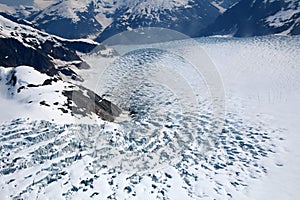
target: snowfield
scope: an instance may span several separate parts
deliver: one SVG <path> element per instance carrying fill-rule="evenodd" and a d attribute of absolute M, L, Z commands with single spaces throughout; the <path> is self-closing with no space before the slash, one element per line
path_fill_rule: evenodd
<path fill-rule="evenodd" d="M 68 99 L 54 91 L 60 91 L 71 85 L 60 81 L 61 82 L 51 85 L 42 85 L 48 79 L 52 79 L 48 75 L 42 74 L 31 67 L 25 66 L 20 66 L 15 68 L 6 68 L 0 67 L 0 88 L 1 92 L 0 96 L 1 104 L 1 111 L 2 113 L 0 117 L 1 122 L 8 121 L 19 118 L 29 118 L 35 120 L 42 119 L 50 121 L 54 121 L 58 122 L 67 123 L 65 114 L 57 109 L 49 108 L 49 104 L 53 105 L 55 103 L 57 107 L 61 107 Z M 45 105 L 41 106 L 41 102 L 45 102 Z M 68 113 L 69 117 L 72 116 Z"/>
<path fill-rule="evenodd" d="M 91 55 L 82 57 L 92 68 L 75 71 L 85 80 L 82 85 L 111 100 L 124 110 L 123 115 L 113 123 L 100 120 L 95 124 L 86 125 L 80 120 L 67 115 L 60 116 L 69 124 L 51 122 L 46 118 L 37 118 L 37 112 L 29 112 L 23 101 L 26 97 L 20 95 L 11 100 L 6 96 L 0 96 L 1 103 L 0 148 L 0 199 L 85 199 L 89 198 L 102 199 L 297 199 L 300 187 L 299 154 L 300 137 L 299 133 L 300 103 L 300 37 L 289 37 L 274 36 L 241 39 L 231 38 L 198 38 L 196 44 L 188 41 L 175 41 L 164 44 L 170 49 L 188 54 L 198 45 L 207 53 L 220 75 L 224 87 L 226 108 L 224 123 L 220 132 L 215 133 L 216 120 L 212 115 L 210 95 L 203 79 L 192 72 L 190 63 L 169 53 L 153 49 L 133 51 L 119 58 L 102 57 Z M 18 80 L 31 81 L 38 84 L 47 78 L 26 66 L 14 69 L 23 74 Z M 59 82 L 48 89 L 40 88 L 42 96 L 50 100 L 61 97 L 51 95 L 55 87 L 64 87 L 70 83 Z M 0 68 L 0 89 L 5 92 L 8 86 L 5 78 L 12 69 Z M 186 110 L 189 101 L 185 96 L 191 87 L 200 104 L 192 105 Z M 174 87 L 159 83 L 160 79 L 171 81 L 162 83 L 177 83 L 178 93 L 174 93 Z M 41 95 L 28 91 L 22 95 L 34 98 Z M 162 69 L 167 69 L 182 73 L 181 77 Z M 28 78 L 28 73 L 34 74 L 35 79 Z M 23 118 L 17 113 L 27 113 Z M 51 111 L 49 116 L 56 114 Z"/>

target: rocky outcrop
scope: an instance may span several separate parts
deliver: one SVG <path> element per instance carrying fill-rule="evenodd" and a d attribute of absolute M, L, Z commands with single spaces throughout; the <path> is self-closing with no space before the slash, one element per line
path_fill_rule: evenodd
<path fill-rule="evenodd" d="M 0 66 L 9 67 L 14 67 L 22 65 L 32 66 L 33 67 L 37 70 L 43 73 L 45 73 L 49 75 L 53 75 L 57 73 L 55 66 L 50 57 L 47 56 L 47 54 L 32 48 L 26 46 L 22 43 L 15 39 L 11 38 L 0 38 Z"/>
<path fill-rule="evenodd" d="M 84 116 L 92 115 L 92 113 L 96 114 L 97 115 L 102 119 L 108 121 L 114 121 L 115 118 L 121 114 L 122 110 L 118 107 L 109 101 L 102 98 L 98 95 L 93 92 L 92 91 L 82 87 L 80 87 L 80 90 L 63 91 L 62 94 L 67 97 L 68 101 L 67 107 L 68 105 L 69 110 L 71 110 L 73 115 L 74 114 Z"/>

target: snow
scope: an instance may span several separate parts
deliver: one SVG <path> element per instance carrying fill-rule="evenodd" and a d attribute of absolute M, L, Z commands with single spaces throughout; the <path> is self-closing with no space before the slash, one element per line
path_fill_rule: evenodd
<path fill-rule="evenodd" d="M 189 0 L 175 0 L 171 1 L 167 0 L 156 0 L 146 1 L 140 2 L 142 1 L 136 0 L 128 1 L 120 0 L 121 4 L 125 5 L 129 8 L 133 8 L 135 9 L 131 11 L 134 12 L 139 11 L 139 13 L 145 12 L 144 13 L 144 14 L 148 14 L 152 11 L 163 9 L 167 9 L 169 10 L 174 9 L 177 7 L 179 7 L 187 5 L 189 2 Z"/>
<path fill-rule="evenodd" d="M 17 6 L 9 6 L 4 4 L 0 4 L 2 10 L 9 11 L 11 14 L 18 15 L 18 11 L 25 13 L 23 14 L 27 13 L 26 16 L 31 14 L 35 11 L 41 11 L 35 18 L 33 21 L 44 18 L 46 16 L 53 16 L 53 19 L 59 18 L 63 18 L 72 19 L 73 23 L 80 21 L 79 13 L 87 12 L 88 7 L 92 2 L 94 5 L 95 18 L 101 25 L 103 30 L 110 25 L 113 21 L 113 19 L 107 16 L 114 13 L 117 9 L 124 8 L 132 8 L 130 13 L 126 14 L 136 15 L 137 13 L 159 18 L 158 14 L 154 14 L 157 16 L 152 16 L 153 11 L 157 12 L 157 11 L 166 9 L 169 10 L 175 9 L 179 7 L 190 7 L 188 4 L 190 0 L 175 0 L 171 1 L 165 0 L 160 0 L 144 1 L 142 2 L 138 0 L 132 1 L 126 1 L 122 0 L 112 1 L 82 0 L 83 1 L 71 0 L 67 0 L 63 1 L 53 0 L 48 1 L 34 0 L 34 6 L 32 6 L 33 11 L 26 11 L 26 9 L 22 7 L 24 3 Z M 43 21 L 44 24 L 47 21 Z"/>
<path fill-rule="evenodd" d="M 299 170 L 297 166 L 300 164 L 299 153 L 300 138 L 298 133 L 299 125 L 298 120 L 300 116 L 300 110 L 298 104 L 300 98 L 299 94 L 300 84 L 299 78 L 300 72 L 300 67 L 296 60 L 298 60 L 300 55 L 299 42 L 300 37 L 267 37 L 263 38 L 252 38 L 239 40 L 235 39 L 220 39 L 218 43 L 204 44 L 204 48 L 206 49 L 222 75 L 226 90 L 226 96 L 230 98 L 227 103 L 228 110 L 234 110 L 242 116 L 249 116 L 249 120 L 259 119 L 265 122 L 271 126 L 285 129 L 283 134 L 287 141 L 280 145 L 282 155 L 272 159 L 284 164 L 283 168 L 270 164 L 269 175 L 253 182 L 247 194 L 249 199 L 264 199 L 268 198 L 277 199 L 295 199 L 299 190 Z M 271 163 L 269 160 L 265 163 Z"/>
<path fill-rule="evenodd" d="M 217 146 L 200 157 L 197 143 L 188 143 L 188 147 L 178 154 L 178 160 L 174 160 L 158 169 L 150 170 L 145 172 L 125 170 L 115 167 L 117 163 L 102 161 L 99 156 L 116 152 L 107 147 L 102 155 L 101 146 L 106 141 L 114 141 L 116 150 L 124 149 L 132 142 L 124 137 L 126 132 L 122 129 L 125 122 L 121 119 L 115 123 L 98 122 L 98 126 L 52 124 L 41 121 L 34 122 L 35 118 L 3 123 L 0 127 L 0 143 L 2 147 L 0 154 L 10 164 L 14 158 L 20 157 L 17 164 L 27 161 L 28 167 L 2 176 L 0 183 L 0 197 L 6 198 L 10 196 L 43 199 L 52 197 L 56 199 L 85 199 L 95 194 L 94 198 L 141 199 L 157 199 L 161 198 L 180 199 L 287 199 L 297 199 L 300 182 L 299 163 L 299 152 L 300 138 L 298 133 L 300 112 L 299 104 L 300 76 L 299 60 L 300 50 L 300 37 L 284 37 L 274 36 L 241 39 L 233 38 L 199 38 L 197 42 L 175 41 L 161 45 L 188 54 L 198 45 L 205 50 L 220 74 L 224 85 L 226 97 L 226 117 L 227 121 L 224 125 L 224 131 L 216 141 Z M 102 86 L 99 76 L 108 72 L 116 72 L 107 77 L 107 81 L 120 81 L 109 77 L 114 77 L 126 70 L 130 70 L 132 77 L 144 75 L 132 70 L 135 56 L 139 56 L 140 50 L 121 58 L 87 56 L 83 57 L 93 68 L 78 71 L 85 80 L 82 85 L 94 90 Z M 153 62 L 146 63 L 149 69 L 141 72 L 153 72 L 156 65 L 170 69 L 184 67 L 190 69 L 188 64 L 172 54 L 164 54 L 163 60 L 159 61 L 156 54 L 141 54 Z M 26 66 L 15 69 L 25 82 L 31 80 L 30 73 L 40 77 L 32 79 L 36 84 L 45 78 Z M 204 110 L 199 124 L 191 124 L 190 128 L 197 127 L 202 130 L 211 130 L 210 117 Z M 163 100 L 169 93 L 160 89 L 156 84 L 143 92 L 160 93 L 152 98 L 156 100 Z M 1 96 L 1 111 L 16 107 L 22 112 L 23 107 L 15 102 L 2 106 L 2 99 L 8 100 Z M 193 87 L 197 81 L 192 72 L 185 72 L 186 81 Z M 12 69 L 0 68 L 1 77 L 6 77 Z M 44 158 L 44 163 L 36 163 L 41 156 L 58 155 L 51 159 Z M 1 89 L 6 90 L 7 86 L 3 78 L 0 82 Z M 29 137 L 41 139 L 36 143 L 24 138 Z M 164 144 L 164 139 L 156 141 L 155 145 Z M 130 152 L 126 152 L 126 158 L 131 158 Z M 200 85 L 199 90 L 205 92 L 205 88 Z M 159 104 L 155 104 L 158 108 L 165 109 Z M 9 167 L 2 162 L 5 170 Z M 159 111 L 149 110 L 159 115 Z M 47 185 L 51 177 L 54 181 Z M 129 76 L 122 81 L 130 80 Z M 76 155 L 82 157 L 76 160 Z M 56 117 L 52 112 L 48 114 Z M 18 141 L 25 141 L 19 145 Z M 24 195 L 19 193 L 24 190 Z"/>
<path fill-rule="evenodd" d="M 268 23 L 269 21 L 269 25 L 275 27 L 280 27 L 285 25 L 295 14 L 299 13 L 299 10 L 290 9 L 288 10 L 282 10 L 278 12 L 274 15 L 273 16 L 269 16 L 266 20 Z"/>
<path fill-rule="evenodd" d="M 294 91 L 299 91 L 299 66 L 296 60 L 299 56 L 299 37 L 267 38 L 235 39 L 217 39 L 199 40 L 200 44 L 208 53 L 222 75 L 226 91 L 228 112 L 236 113 L 246 121 L 263 121 L 267 127 L 282 128 L 288 130 L 283 133 L 287 141 L 278 145 L 282 146 L 282 150 L 278 150 L 281 155 L 275 158 L 265 161 L 266 165 L 270 172 L 266 176 L 254 181 L 249 180 L 250 186 L 247 193 L 230 191 L 237 198 L 263 199 L 268 198 L 272 195 L 274 199 L 291 198 L 289 199 L 297 198 L 297 193 L 299 182 L 299 172 L 297 168 L 299 165 L 297 146 L 299 146 L 299 137 L 297 134 L 297 120 L 300 112 L 297 105 L 299 101 L 299 93 Z M 196 188 L 196 192 L 200 194 L 206 194 L 209 199 L 214 192 L 210 181 L 203 179 Z M 282 167 L 278 167 L 275 163 L 287 163 Z M 226 174 L 220 178 L 226 180 Z"/>
<path fill-rule="evenodd" d="M 46 0 L 48 1 L 42 0 L 34 0 L 35 6 L 36 6 L 41 9 L 44 9 L 50 5 L 56 2 L 56 0 Z"/>
<path fill-rule="evenodd" d="M 23 89 L 20 93 L 16 90 L 22 86 L 25 86 L 29 84 L 40 85 L 47 79 L 51 78 L 50 77 L 35 70 L 31 67 L 25 66 L 20 66 L 16 68 L 6 68 L 0 67 L 0 87 L 1 91 L 0 98 L 1 103 L 0 105 L 0 109 L 2 113 L 0 116 L 0 121 L 3 122 L 10 121 L 14 119 L 21 118 L 42 119 L 50 121 L 55 121 L 58 123 L 65 123 L 70 122 L 70 116 L 62 115 L 62 112 L 56 109 L 53 109 L 49 107 L 39 105 L 41 101 L 45 100 L 47 104 L 52 104 L 58 101 L 61 106 L 66 102 L 66 98 L 53 91 L 59 90 L 63 90 L 65 86 L 69 85 L 61 82 L 54 85 L 40 87 L 38 88 L 29 88 Z M 11 74 L 15 74 L 17 81 L 15 86 L 8 84 Z"/>
<path fill-rule="evenodd" d="M 15 75 L 20 79 L 18 80 L 26 83 L 29 84 L 29 83 L 34 84 L 36 85 L 41 84 L 48 78 L 50 77 L 45 74 L 42 74 L 39 72 L 35 70 L 31 67 L 25 66 L 19 66 L 19 67 L 15 69 L 16 73 Z"/>
<path fill-rule="evenodd" d="M 295 18 L 296 15 L 299 14 L 300 2 L 296 0 L 286 0 L 283 2 L 287 4 L 287 6 L 276 13 L 266 18 L 265 21 L 270 26 L 276 28 L 283 27 L 287 25 L 288 24 L 290 24 L 288 29 L 285 30 L 278 34 L 279 35 L 287 35 L 291 33 L 291 31 L 294 27 L 300 20 L 300 18 Z M 273 2 L 275 1 L 271 1 L 269 2 Z M 265 3 L 267 3 L 266 0 Z"/>
<path fill-rule="evenodd" d="M 48 15 L 49 14 L 66 18 L 72 19 L 73 22 L 77 22 L 81 19 L 77 16 L 77 12 L 83 12 L 87 11 L 87 5 L 88 5 L 93 1 L 91 0 L 83 0 L 79 1 L 73 0 L 64 0 L 66 1 L 62 1 L 58 4 L 54 4 L 48 7 L 40 14 L 38 16 L 35 20 L 37 20 L 40 18 L 44 17 L 44 15 Z"/>
<path fill-rule="evenodd" d="M 270 138 L 283 137 L 285 141 L 280 141 L 276 142 L 276 153 L 261 161 L 268 171 L 266 175 L 261 176 L 254 178 L 248 178 L 249 174 L 245 174 L 243 178 L 245 178 L 248 185 L 247 189 L 234 190 L 227 180 L 236 180 L 227 173 L 219 173 L 211 178 L 203 177 L 206 172 L 196 170 L 195 173 L 199 174 L 200 180 L 195 183 L 193 192 L 198 196 L 210 198 L 220 198 L 220 194 L 224 197 L 229 192 L 234 198 L 241 199 L 265 199 L 271 197 L 275 199 L 289 198 L 292 199 L 297 198 L 297 194 L 299 182 L 298 170 L 299 162 L 298 156 L 299 137 L 296 133 L 298 128 L 297 121 L 299 118 L 300 111 L 297 106 L 300 98 L 297 92 L 300 88 L 299 77 L 300 73 L 297 61 L 299 57 L 299 37 L 260 37 L 256 38 L 241 39 L 229 38 L 206 38 L 197 40 L 201 46 L 208 54 L 217 68 L 223 80 L 226 94 L 226 99 L 227 113 L 234 113 L 247 124 L 256 123 L 261 124 L 260 128 L 270 133 Z M 81 71 L 82 75 L 85 79 L 84 86 L 95 89 L 99 79 L 106 69 L 104 66 L 107 66 L 114 61 L 114 58 L 100 58 L 86 57 L 87 62 L 93 67 L 87 70 Z M 169 197 L 179 197 L 185 193 L 179 180 L 174 181 L 177 189 L 168 190 Z M 168 47 L 187 52 L 192 48 L 185 42 L 178 41 L 170 43 Z M 224 187 L 223 193 L 216 194 L 213 186 L 216 182 Z M 236 171 L 240 168 L 237 162 L 231 171 Z M 255 170 L 249 168 L 251 176 L 255 176 Z M 143 193 L 142 197 L 147 195 L 151 198 L 151 194 Z M 115 71 L 113 76 L 118 76 Z M 237 119 L 232 116 L 232 121 Z M 176 176 L 176 171 L 172 176 Z M 147 178 L 142 181 L 149 180 Z"/>
<path fill-rule="evenodd" d="M 221 6 L 221 5 L 214 1 L 212 1 L 211 4 L 218 9 L 220 13 L 223 13 L 227 10 Z"/>
<path fill-rule="evenodd" d="M 111 18 L 107 18 L 105 14 L 106 13 L 100 13 L 96 15 L 95 18 L 98 22 L 98 23 L 102 25 L 102 30 L 103 30 L 109 26 L 113 21 L 113 19 Z"/>
<path fill-rule="evenodd" d="M 15 10 L 11 7 L 8 6 L 4 4 L 0 4 L 0 10 L 2 11 L 6 11 L 8 13 L 13 13 Z"/>
<path fill-rule="evenodd" d="M 81 123 L 94 124 L 102 121 L 94 114 L 88 117 L 78 116 L 71 116 L 71 109 L 66 113 L 62 112 L 61 108 L 68 110 L 66 106 L 67 102 L 67 98 L 61 92 L 73 88 L 76 90 L 76 86 L 69 82 L 69 80 L 64 81 L 58 80 L 57 82 L 53 81 L 50 85 L 45 85 L 43 84 L 45 80 L 49 80 L 53 78 L 45 74 L 43 74 L 28 66 L 19 66 L 15 68 L 12 67 L 8 68 L 0 67 L 0 108 L 1 112 L 0 119 L 1 123 L 21 118 L 35 120 L 46 120 L 60 124 L 73 123 Z M 16 81 L 15 85 L 10 81 L 12 76 L 16 76 Z M 46 104 L 44 106 L 42 102 Z"/>

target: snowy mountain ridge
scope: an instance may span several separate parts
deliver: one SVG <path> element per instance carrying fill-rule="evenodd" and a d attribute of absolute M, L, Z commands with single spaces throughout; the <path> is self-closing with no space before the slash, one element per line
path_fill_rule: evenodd
<path fill-rule="evenodd" d="M 37 38 L 36 42 L 41 43 L 41 42 L 45 42 L 47 40 L 51 40 L 57 42 L 58 40 L 63 41 L 73 41 L 84 42 L 93 45 L 99 45 L 99 43 L 92 41 L 94 40 L 84 39 L 69 40 L 58 36 L 52 35 L 36 29 L 30 26 L 16 23 L 0 15 L 0 37 L 8 37 L 16 39 L 25 44 L 27 43 L 25 42 L 29 42 L 30 39 Z M 28 36 L 28 40 L 22 40 L 22 35 L 26 35 Z"/>
<path fill-rule="evenodd" d="M 300 34 L 300 0 L 256 0 L 254 1 L 242 0 L 229 9 L 224 13 L 217 18 L 214 23 L 209 26 L 202 34 L 206 36 L 213 35 L 230 35 L 240 37 L 244 37 L 266 35 L 272 34 L 289 35 L 296 35 Z"/>
<path fill-rule="evenodd" d="M 269 24 L 269 26 L 276 28 L 282 27 L 286 24 L 291 23 L 290 28 L 285 31 L 288 35 L 289 34 L 291 30 L 297 26 L 299 26 L 300 18 L 300 1 L 294 0 L 285 0 L 285 2 L 287 5 L 286 7 L 275 13 L 275 14 L 268 17 L 264 20 Z"/>
<path fill-rule="evenodd" d="M 260 0 L 256 1 L 240 0 L 206 0 L 202 1 L 196 0 L 174 0 L 170 1 L 164 0 L 145 1 L 139 0 L 128 1 L 120 0 L 109 1 L 105 0 L 85 0 L 83 1 L 71 0 L 30 1 L 26 1 L 22 4 L 10 3 L 15 1 L 2 0 L 0 3 L 0 10 L 6 15 L 15 17 L 19 20 L 24 20 L 39 29 L 66 38 L 90 38 L 100 42 L 117 33 L 142 27 L 160 27 L 172 29 L 183 33 L 192 37 L 216 35 L 223 35 L 244 36 L 274 34 L 291 35 L 299 34 L 299 0 Z"/>
<path fill-rule="evenodd" d="M 214 20 L 219 14 L 223 12 L 231 5 L 238 0 L 217 1 L 205 0 L 206 1 L 190 0 L 175 0 L 169 1 L 165 0 L 161 1 L 143 1 L 139 0 L 129 1 L 119 0 L 111 1 L 89 0 L 80 1 L 72 0 L 56 1 L 51 1 L 47 6 L 40 1 L 35 1 L 25 6 L 17 5 L 12 5 L 6 2 L 0 2 L 0 7 L 2 11 L 9 15 L 24 19 L 30 22 L 36 27 L 47 32 L 67 38 L 80 38 L 84 37 L 95 38 L 104 31 L 113 34 L 117 32 L 129 29 L 132 27 L 143 26 L 161 26 L 167 28 L 171 28 L 178 29 L 177 27 L 192 21 L 196 22 L 194 28 L 202 29 Z M 120 30 L 115 30 L 114 24 L 123 24 Z M 190 34 L 195 35 L 197 31 L 188 30 L 186 34 Z M 181 32 L 186 28 L 178 27 Z M 172 23 L 176 23 L 173 28 Z M 109 26 L 114 27 L 109 29 Z"/>

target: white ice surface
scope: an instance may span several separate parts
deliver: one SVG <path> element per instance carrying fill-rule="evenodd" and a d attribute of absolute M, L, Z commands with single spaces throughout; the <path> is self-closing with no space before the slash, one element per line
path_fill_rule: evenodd
<path fill-rule="evenodd" d="M 254 181 L 248 190 L 247 199 L 297 199 L 300 188 L 300 172 L 299 174 L 300 156 L 299 150 L 300 142 L 299 126 L 300 112 L 299 104 L 300 100 L 300 65 L 298 61 L 300 58 L 300 37 L 266 37 L 264 38 L 234 39 L 222 39 L 218 42 L 211 42 L 206 43 L 202 40 L 201 44 L 210 56 L 222 75 L 228 99 L 227 104 L 228 111 L 232 111 L 239 114 L 245 118 L 262 120 L 271 127 L 276 127 L 286 129 L 284 132 L 285 142 L 282 146 L 283 155 L 275 159 L 285 164 L 282 168 L 271 164 L 268 176 L 264 177 L 258 181 Z"/>
<path fill-rule="evenodd" d="M 278 128 L 286 130 L 282 133 L 287 140 L 280 147 L 282 156 L 264 161 L 269 168 L 268 175 L 258 180 L 252 180 L 245 197 L 237 192 L 236 197 L 250 199 L 264 199 L 268 198 L 277 199 L 294 199 L 298 197 L 300 174 L 299 170 L 300 160 L 299 148 L 300 142 L 299 126 L 300 112 L 299 101 L 300 103 L 300 66 L 298 62 L 300 53 L 300 37 L 260 37 L 256 38 L 242 39 L 212 38 L 198 39 L 200 45 L 207 53 L 219 71 L 223 81 L 226 94 L 226 102 L 227 112 L 235 113 L 246 121 L 262 121 L 268 126 L 275 129 Z M 99 79 L 109 63 L 114 62 L 112 58 L 99 60 L 88 56 L 86 59 L 93 68 L 82 72 L 82 74 L 86 79 L 85 86 L 95 89 L 98 83 Z M 179 47 L 179 51 L 183 49 L 188 51 L 189 47 L 183 42 L 175 42 L 174 49 Z M 280 163 L 284 163 L 282 168 L 274 164 L 274 160 Z"/>
<path fill-rule="evenodd" d="M 20 154 L 14 155 L 14 149 L 9 157 L 20 156 L 30 160 L 34 154 L 28 154 L 48 144 L 51 152 L 58 152 L 60 156 L 39 165 L 35 165 L 27 170 L 20 170 L 5 176 L 1 179 L 0 184 L 3 197 L 7 197 L 11 194 L 15 195 L 28 186 L 34 191 L 25 193 L 23 197 L 43 199 L 52 197 L 57 199 L 61 198 L 61 194 L 69 192 L 68 197 L 74 199 L 88 198 L 95 192 L 100 193 L 94 198 L 106 198 L 111 195 L 121 199 L 156 199 L 166 196 L 172 199 L 223 199 L 230 198 L 229 194 L 235 199 L 297 199 L 300 182 L 299 166 L 300 162 L 299 148 L 300 142 L 299 128 L 300 110 L 299 106 L 300 94 L 300 67 L 298 62 L 300 53 L 300 37 L 259 37 L 246 39 L 210 38 L 197 39 L 200 46 L 205 50 L 220 73 L 224 85 L 226 96 L 226 107 L 229 123 L 225 129 L 232 130 L 223 134 L 225 138 L 225 146 L 220 146 L 207 155 L 208 161 L 203 158 L 198 160 L 193 153 L 196 149 L 191 145 L 192 151 L 185 152 L 189 157 L 178 165 L 166 166 L 159 170 L 144 174 L 140 177 L 129 172 L 120 172 L 103 168 L 97 172 L 97 158 L 89 155 L 93 149 L 87 148 L 80 152 L 82 159 L 73 161 L 65 167 L 56 167 L 66 164 L 65 159 L 76 154 L 79 149 L 73 146 L 76 139 L 76 131 L 67 128 L 61 134 L 58 130 L 64 127 L 55 126 L 54 137 L 24 149 L 18 146 Z M 113 58 L 96 58 L 89 56 L 84 58 L 93 68 L 78 72 L 87 80 L 83 84 L 87 87 L 94 90 L 99 82 L 99 78 Z M 17 141 L 21 140 L 18 135 L 22 135 L 22 126 L 18 128 L 13 125 L 12 131 L 16 130 L 14 137 L 3 135 L 3 144 L 17 145 Z M 168 43 L 169 48 L 188 53 L 193 49 L 186 40 Z M 240 141 L 251 144 L 255 147 L 255 151 L 263 148 L 262 155 L 254 156 L 242 147 L 237 145 Z M 55 169 L 60 172 L 65 171 L 67 175 L 48 185 L 41 185 L 51 177 L 59 177 Z M 108 124 L 103 127 L 110 134 L 114 134 L 114 130 L 119 128 L 112 124 Z M 90 132 L 87 145 L 92 144 L 98 132 Z M 236 152 L 232 155 L 227 153 L 225 147 L 229 145 L 236 148 Z M 81 181 L 94 179 L 93 188 L 88 185 L 84 186 Z M 24 126 L 30 129 L 36 127 L 29 121 L 25 121 Z M 223 169 L 216 169 L 214 164 L 225 165 Z M 125 190 L 125 186 L 130 186 L 132 190 L 131 194 Z M 71 192 L 74 186 L 81 189 L 77 192 Z M 230 156 L 234 157 L 234 163 L 230 166 Z M 194 158 L 199 164 L 193 164 L 190 158 Z M 37 136 L 44 131 L 35 130 Z M 234 135 L 235 130 L 243 135 Z M 10 132 L 2 127 L 3 133 Z M 269 150 L 274 152 L 263 156 Z M 96 174 L 89 173 L 96 169 Z M 30 174 L 34 176 L 23 179 Z M 15 179 L 12 183 L 8 183 L 11 179 Z M 231 185 L 237 181 L 237 186 Z M 86 141 L 82 140 L 82 146 Z M 185 181 L 190 182 L 190 186 Z"/>

